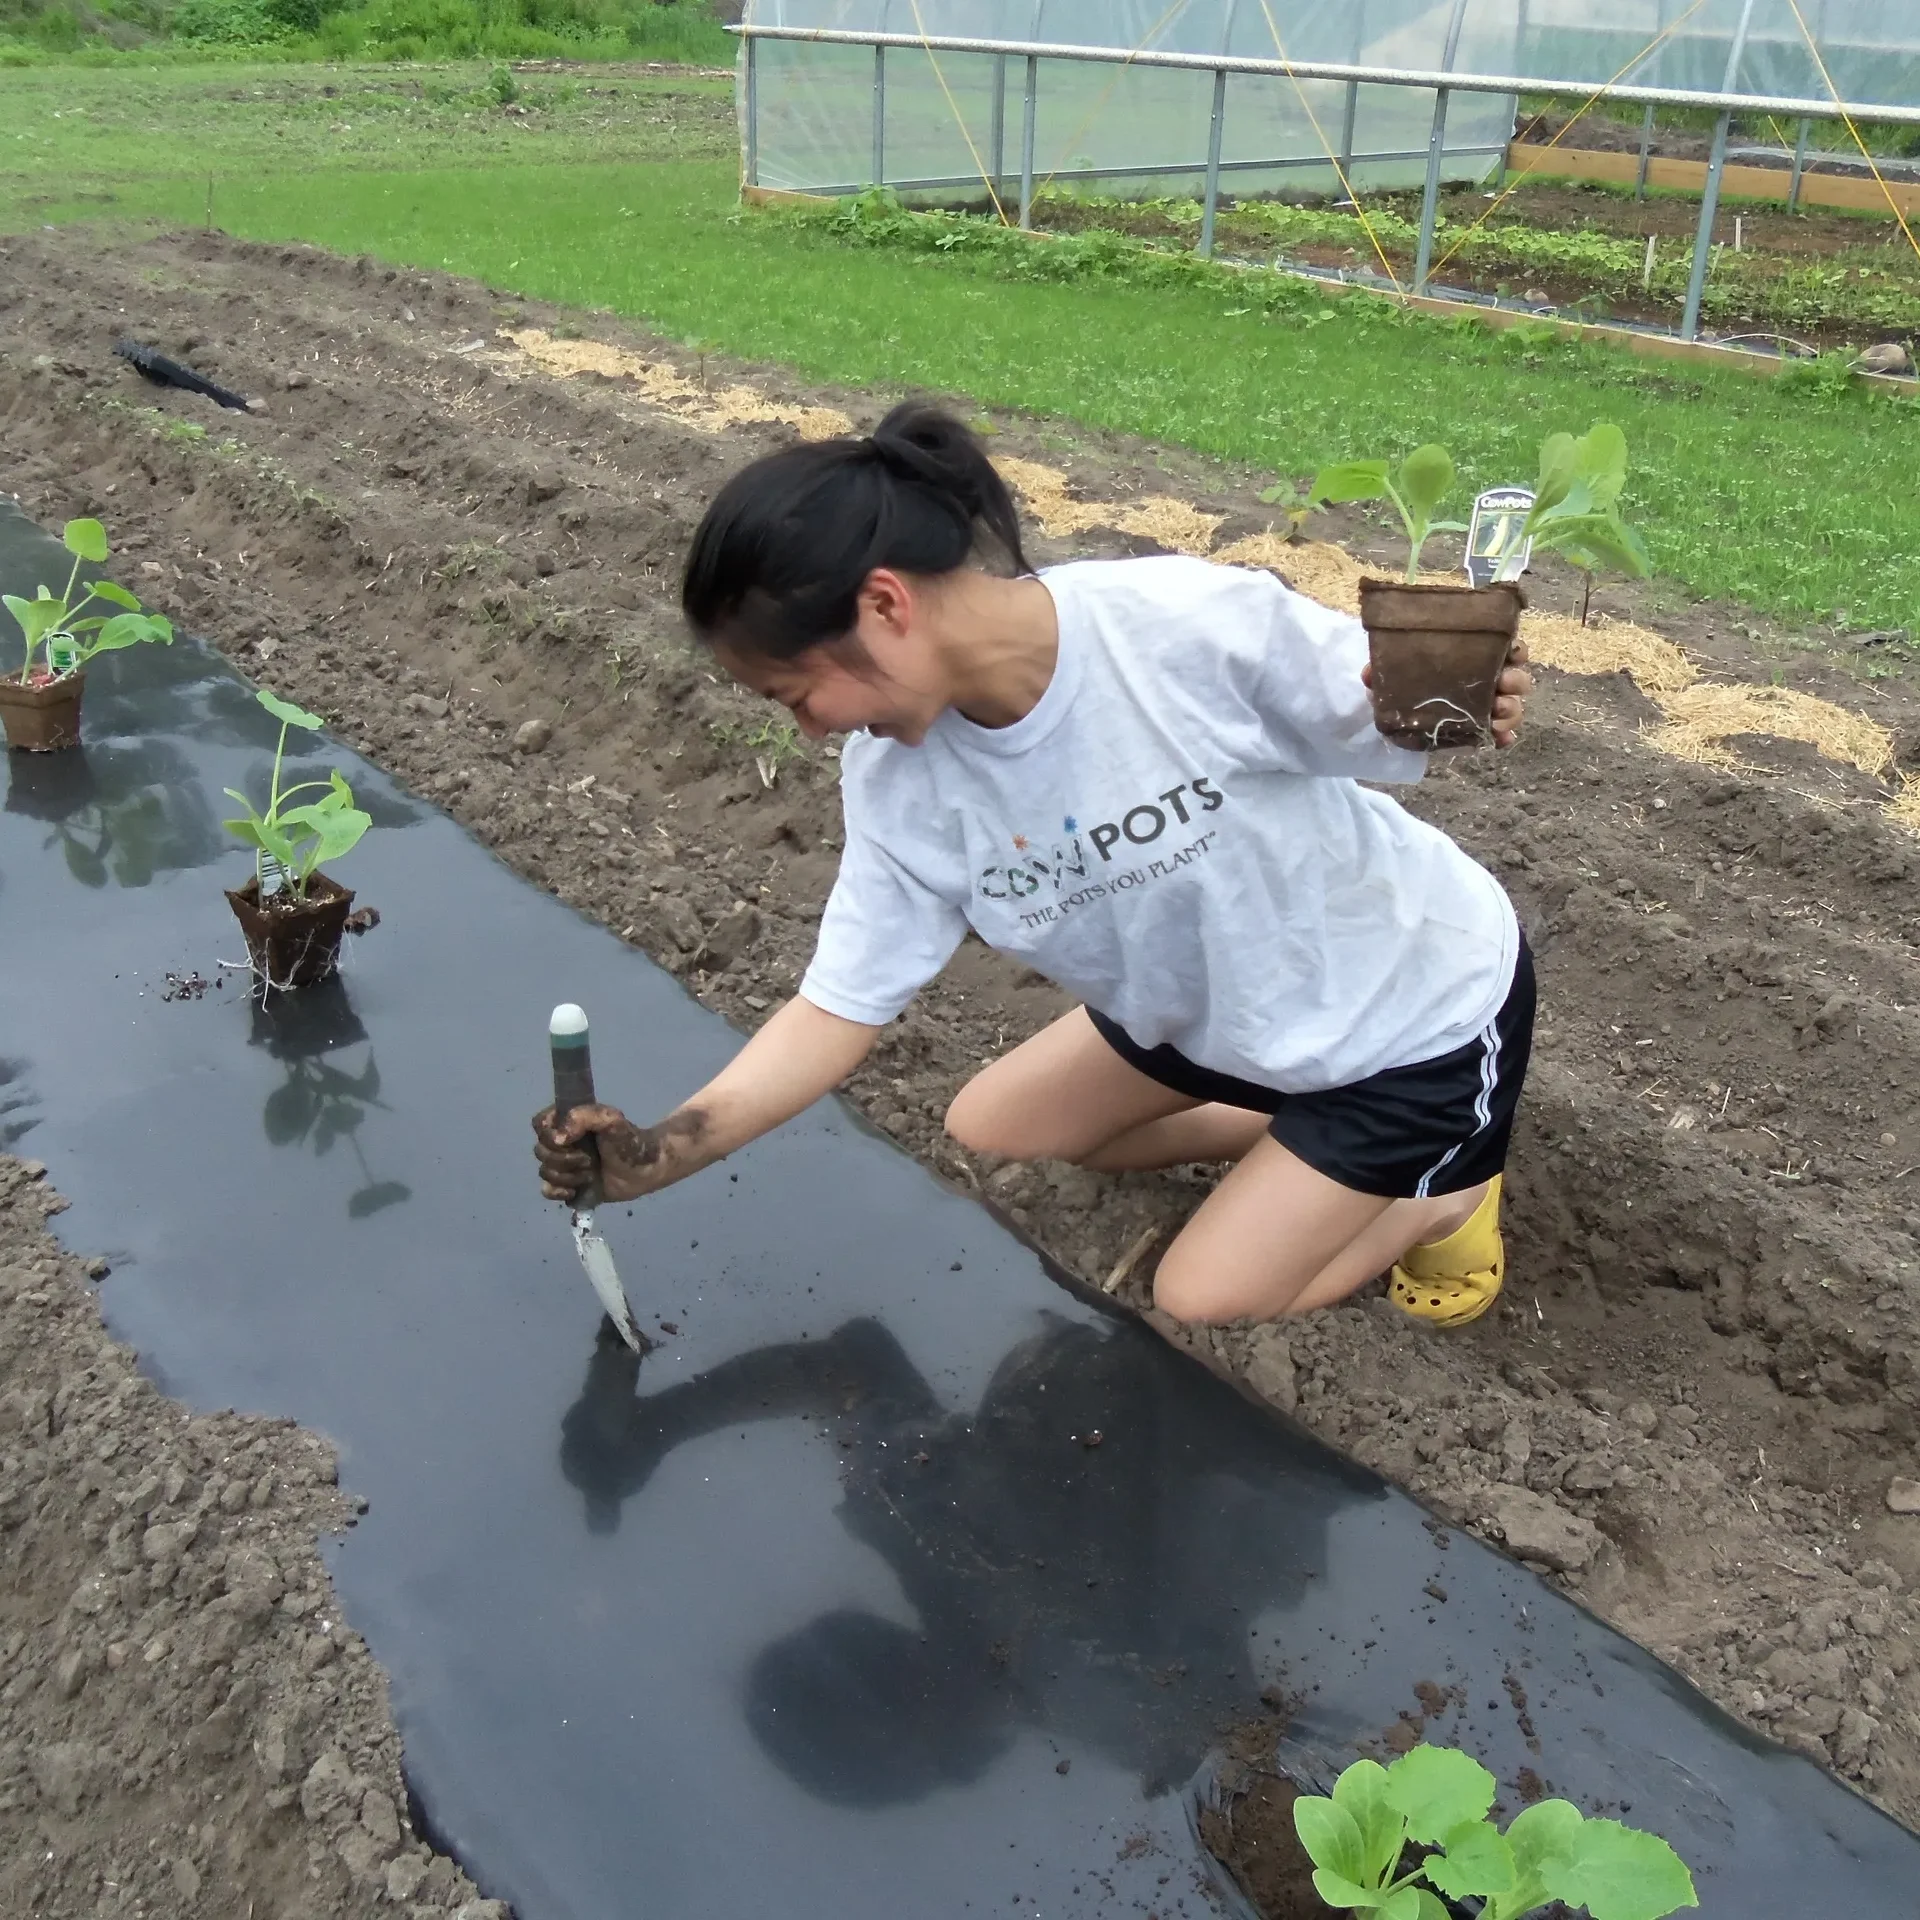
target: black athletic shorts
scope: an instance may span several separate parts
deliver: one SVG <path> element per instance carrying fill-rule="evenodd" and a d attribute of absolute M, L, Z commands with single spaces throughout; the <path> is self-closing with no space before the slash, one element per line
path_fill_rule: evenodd
<path fill-rule="evenodd" d="M 1095 1027 L 1129 1065 L 1173 1091 L 1200 1102 L 1215 1102 L 1272 1115 L 1269 1133 L 1306 1163 L 1348 1189 L 1384 1197 L 1423 1198 L 1467 1190 L 1502 1172 L 1529 1059 L 1536 1000 L 1532 958 L 1522 938 L 1512 988 L 1492 1021 L 1467 1045 L 1428 1061 L 1386 1070 L 1347 1086 L 1291 1095 L 1196 1065 L 1170 1045 L 1142 1048 L 1106 1015 L 1087 1009 Z"/>

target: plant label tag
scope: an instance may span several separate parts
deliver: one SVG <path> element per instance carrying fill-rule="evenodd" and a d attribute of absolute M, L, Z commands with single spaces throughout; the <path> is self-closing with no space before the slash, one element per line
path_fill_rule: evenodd
<path fill-rule="evenodd" d="M 265 898 L 277 895 L 285 885 L 287 877 L 285 869 L 276 857 L 263 851 L 259 858 L 260 884 L 260 897 Z"/>
<path fill-rule="evenodd" d="M 1534 492 L 1521 487 L 1493 488 L 1480 494 L 1474 503 L 1466 545 L 1465 568 L 1470 584 L 1479 588 L 1491 584 L 1506 566 L 1509 577 L 1516 577 L 1527 568 L 1532 542 L 1520 543 L 1521 530 L 1534 502 Z"/>
<path fill-rule="evenodd" d="M 47 642 L 47 660 L 49 672 L 56 678 L 76 670 L 79 663 L 78 645 L 70 635 L 50 636 Z"/>

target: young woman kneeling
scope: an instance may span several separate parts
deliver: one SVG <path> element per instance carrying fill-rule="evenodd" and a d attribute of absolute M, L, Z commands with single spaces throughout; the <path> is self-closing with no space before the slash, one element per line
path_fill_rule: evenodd
<path fill-rule="evenodd" d="M 1236 1163 L 1166 1251 L 1153 1283 L 1156 1305 L 1183 1322 L 1278 1318 L 1336 1302 L 1384 1271 L 1402 1309 L 1447 1326 L 1478 1318 L 1501 1288 L 1500 1178 L 1527 1063 L 1534 1007 L 1533 969 L 1512 908 L 1497 882 L 1444 834 L 1360 783 L 1418 781 L 1426 758 L 1391 744 L 1373 727 L 1361 626 L 1297 595 L 1271 576 L 1173 556 L 1028 568 L 1013 502 L 978 441 L 944 413 L 909 404 L 868 436 L 800 446 L 754 462 L 722 489 L 694 537 L 682 596 L 692 630 L 732 678 L 786 707 L 810 739 L 843 733 L 844 855 L 805 980 L 719 1076 L 656 1126 L 637 1126 L 609 1106 L 534 1121 L 544 1191 L 570 1199 L 591 1176 L 583 1140 L 596 1137 L 606 1197 L 628 1201 L 687 1177 L 792 1117 L 841 1084 L 971 929 L 1083 1003 L 973 1077 L 951 1105 L 947 1130 L 970 1150 L 1118 1172 L 1216 1160 Z M 1494 735 L 1510 744 L 1531 682 L 1517 663 L 1502 678 Z"/>

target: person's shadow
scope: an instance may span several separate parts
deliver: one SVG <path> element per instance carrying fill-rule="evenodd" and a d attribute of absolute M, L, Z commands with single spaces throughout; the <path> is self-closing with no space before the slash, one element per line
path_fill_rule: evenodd
<path fill-rule="evenodd" d="M 580 1396 L 562 1421 L 561 1469 L 583 1496 L 588 1527 L 604 1533 L 672 1449 L 709 1432 L 767 1418 L 803 1421 L 839 1443 L 847 1530 L 887 1559 L 919 1621 L 912 1629 L 867 1611 L 837 1608 L 766 1647 L 746 1674 L 744 1713 L 761 1747 L 798 1783 L 823 1800 L 856 1807 L 894 1806 L 979 1779 L 1026 1728 L 1118 1760 L 1154 1795 L 1188 1780 L 1227 1720 L 1258 1711 L 1250 1632 L 1256 1615 L 1289 1606 L 1324 1570 L 1326 1521 L 1335 1507 L 1371 1497 L 1364 1484 L 1303 1453 L 1291 1472 L 1271 1417 L 1206 1377 L 1142 1326 L 1045 1315 L 1038 1333 L 1005 1356 L 972 1415 L 946 1410 L 888 1330 L 874 1319 L 850 1320 L 828 1338 L 754 1350 L 650 1396 L 636 1397 L 640 1363 L 604 1326 Z"/>

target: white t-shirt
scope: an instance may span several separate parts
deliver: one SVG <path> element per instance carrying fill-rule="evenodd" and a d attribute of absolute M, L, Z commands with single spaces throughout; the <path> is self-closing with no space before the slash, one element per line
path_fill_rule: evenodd
<path fill-rule="evenodd" d="M 986 730 L 949 709 L 917 748 L 858 734 L 842 750 L 845 851 L 801 994 L 824 1010 L 862 1024 L 887 1024 L 946 963 L 969 928 L 1119 1024 L 1142 1047 L 1169 1043 L 1198 1065 L 1291 1093 L 1334 1087 L 1464 1046 L 1490 1022 L 1510 989 L 1519 945 L 1515 915 L 1499 884 L 1448 838 L 1357 781 L 1417 781 L 1426 760 L 1378 734 L 1360 675 L 1367 649 L 1360 623 L 1297 595 L 1272 576 L 1176 556 L 1067 564 L 1042 575 L 1059 614 L 1057 670 L 1038 704 L 1013 726 Z"/>

